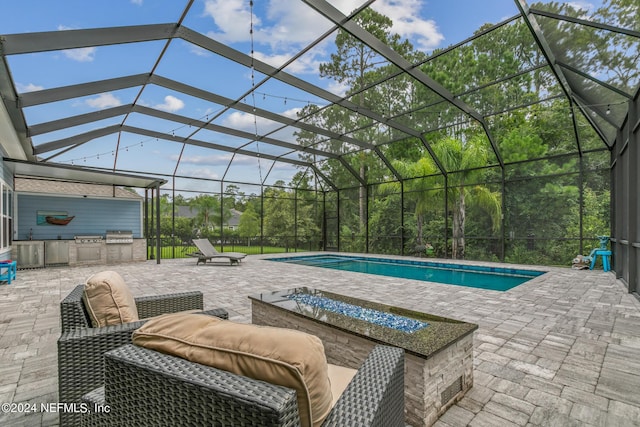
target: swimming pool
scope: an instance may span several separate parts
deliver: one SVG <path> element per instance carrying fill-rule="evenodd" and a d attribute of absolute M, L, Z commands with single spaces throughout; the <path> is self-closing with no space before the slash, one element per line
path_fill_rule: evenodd
<path fill-rule="evenodd" d="M 337 255 L 316 255 L 269 258 L 273 261 L 356 272 L 449 284 L 500 291 L 505 291 L 545 273 L 544 271 L 480 266 L 413 260 Z"/>

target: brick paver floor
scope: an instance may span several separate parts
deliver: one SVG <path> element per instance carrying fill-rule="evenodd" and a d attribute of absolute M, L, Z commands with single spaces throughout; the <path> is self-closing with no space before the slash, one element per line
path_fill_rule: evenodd
<path fill-rule="evenodd" d="M 266 256 L 249 256 L 240 266 L 216 265 L 196 265 L 195 259 L 166 260 L 106 266 L 20 270 L 12 285 L 0 284 L 0 403 L 38 403 L 57 402 L 57 367 L 56 342 L 59 336 L 59 302 L 74 287 L 95 272 L 110 269 L 120 272 L 137 296 L 196 290 L 204 292 L 205 308 L 224 307 L 229 311 L 231 321 L 251 322 L 250 303 L 246 295 L 299 286 L 315 287 L 375 301 L 476 323 L 474 385 L 464 398 L 446 412 L 437 423 L 438 427 L 461 426 L 640 426 L 640 303 L 611 272 L 547 268 L 548 273 L 506 292 L 501 292 L 278 263 L 265 260 Z M 57 414 L 36 412 L 32 414 L 0 414 L 0 426 L 58 425 Z"/>

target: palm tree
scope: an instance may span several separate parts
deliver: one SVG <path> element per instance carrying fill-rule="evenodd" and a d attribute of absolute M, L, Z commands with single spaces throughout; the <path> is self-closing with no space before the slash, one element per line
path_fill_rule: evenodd
<path fill-rule="evenodd" d="M 417 245 L 423 245 L 423 229 L 425 214 L 433 209 L 433 199 L 426 193 L 427 189 L 434 187 L 434 179 L 433 175 L 439 172 L 434 162 L 429 157 L 423 157 L 414 162 L 406 162 L 398 160 L 394 161 L 393 165 L 397 172 L 403 177 L 418 177 L 411 179 L 404 180 L 404 191 L 405 197 L 415 203 L 415 212 L 417 227 Z M 387 193 L 393 192 L 398 193 L 400 190 L 400 184 L 396 182 L 382 184 L 380 188 L 382 192 Z"/>
<path fill-rule="evenodd" d="M 501 224 L 501 198 L 500 193 L 494 192 L 482 185 L 475 184 L 467 185 L 469 183 L 482 182 L 479 175 L 483 172 L 479 169 L 489 163 L 490 153 L 488 146 L 482 136 L 475 136 L 465 142 L 451 137 L 442 139 L 433 145 L 433 151 L 448 172 L 447 199 L 449 207 L 452 211 L 452 257 L 458 259 L 463 259 L 465 251 L 465 233 L 466 205 L 474 205 L 485 211 L 491 217 L 493 231 L 497 231 Z"/>
<path fill-rule="evenodd" d="M 191 212 L 195 209 L 197 213 L 194 224 L 195 224 L 199 227 L 206 229 L 213 227 L 217 223 L 220 218 L 220 207 L 218 199 L 209 195 L 205 195 L 201 194 L 191 200 L 190 205 Z"/>
<path fill-rule="evenodd" d="M 479 184 L 466 185 L 475 182 L 482 182 L 479 176 L 482 172 L 479 168 L 489 163 L 490 153 L 482 137 L 473 137 L 464 143 L 460 140 L 448 137 L 435 142 L 431 147 L 448 174 L 446 189 L 437 184 L 439 170 L 431 157 L 423 157 L 414 162 L 394 161 L 393 165 L 401 176 L 411 178 L 404 181 L 405 196 L 414 201 L 417 226 L 417 244 L 422 246 L 424 217 L 427 212 L 442 209 L 441 202 L 446 195 L 449 209 L 452 213 L 452 253 L 454 258 L 463 260 L 465 251 L 465 227 L 467 206 L 475 206 L 486 212 L 491 217 L 493 231 L 499 230 L 501 223 L 501 193 L 493 192 L 488 188 Z M 400 183 L 388 183 L 381 186 L 382 191 L 387 192 L 391 190 L 398 191 Z"/>

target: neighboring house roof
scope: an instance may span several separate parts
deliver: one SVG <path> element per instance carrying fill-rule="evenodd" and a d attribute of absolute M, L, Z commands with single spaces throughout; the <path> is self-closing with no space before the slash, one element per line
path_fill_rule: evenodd
<path fill-rule="evenodd" d="M 195 218 L 198 213 L 197 209 L 192 209 L 188 206 L 176 206 L 176 217 Z M 231 218 L 228 219 L 225 224 L 228 227 L 237 228 L 239 224 L 241 214 L 243 213 L 235 209 L 231 209 Z"/>
<path fill-rule="evenodd" d="M 108 185 L 102 185 L 52 180 L 29 178 L 16 178 L 14 182 L 14 191 L 20 193 L 40 193 L 54 195 L 63 195 L 120 198 L 143 200 L 143 197 L 136 193 L 120 187 Z"/>
<path fill-rule="evenodd" d="M 231 213 L 232 215 L 226 223 L 227 226 L 237 228 L 239 224 L 240 220 L 240 217 L 243 213 L 239 211 L 234 209 L 231 209 Z"/>
<path fill-rule="evenodd" d="M 176 206 L 175 214 L 177 217 L 194 218 L 196 217 L 198 213 L 197 209 L 192 209 L 188 206 Z"/>

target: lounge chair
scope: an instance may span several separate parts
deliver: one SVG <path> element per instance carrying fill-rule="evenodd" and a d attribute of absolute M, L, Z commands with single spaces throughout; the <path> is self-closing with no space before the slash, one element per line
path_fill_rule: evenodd
<path fill-rule="evenodd" d="M 208 239 L 193 239 L 193 244 L 198 248 L 198 252 L 193 253 L 188 255 L 190 256 L 198 258 L 197 265 L 201 263 L 205 263 L 209 260 L 216 259 L 228 259 L 232 265 L 235 264 L 239 264 L 242 259 L 248 254 L 236 252 L 226 252 L 222 253 L 218 252 Z"/>
<path fill-rule="evenodd" d="M 203 294 L 198 291 L 139 297 L 134 299 L 141 320 L 111 326 L 94 327 L 83 298 L 85 284 L 77 285 L 60 303 L 61 323 L 61 335 L 58 341 L 58 397 L 61 402 L 79 405 L 82 395 L 104 384 L 104 367 L 103 354 L 108 351 L 130 343 L 132 332 L 146 323 L 147 319 L 158 315 L 189 310 L 203 310 Z M 72 411 L 60 411 L 60 426 L 80 426 L 80 413 Z M 229 313 L 220 307 L 202 313 L 227 319 Z"/>
<path fill-rule="evenodd" d="M 345 367 L 327 364 L 332 354 L 319 355 L 318 351 L 333 351 L 318 344 L 319 340 L 295 330 L 236 324 L 194 314 L 160 316 L 134 333 L 132 343 L 106 353 L 104 383 L 82 397 L 89 410 L 81 415 L 83 426 L 135 426 L 184 425 L 289 427 L 323 423 L 322 427 L 335 426 L 351 426 L 404 427 L 404 350 L 395 347 L 376 345 L 362 364 L 354 361 L 353 366 Z M 234 338 L 220 337 L 228 332 Z M 301 390 L 308 395 L 299 398 Z M 98 408 L 109 408 L 108 413 Z"/>

